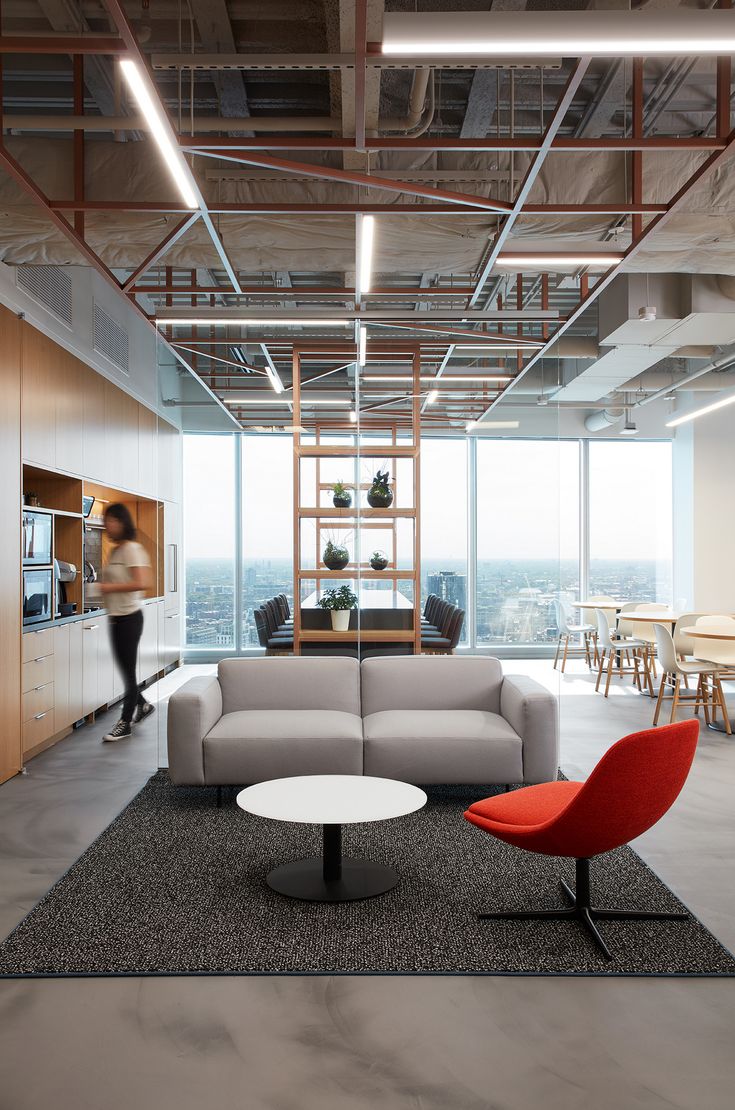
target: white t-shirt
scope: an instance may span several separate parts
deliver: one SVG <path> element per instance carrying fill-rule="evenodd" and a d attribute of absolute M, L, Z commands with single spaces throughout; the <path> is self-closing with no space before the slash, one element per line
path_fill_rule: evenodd
<path fill-rule="evenodd" d="M 131 581 L 131 567 L 150 567 L 150 561 L 144 548 L 140 543 L 133 541 L 124 541 L 113 548 L 102 572 L 102 582 L 120 584 Z M 110 616 L 125 616 L 133 613 L 142 607 L 143 592 L 138 590 L 111 593 L 103 595 L 103 603 Z"/>

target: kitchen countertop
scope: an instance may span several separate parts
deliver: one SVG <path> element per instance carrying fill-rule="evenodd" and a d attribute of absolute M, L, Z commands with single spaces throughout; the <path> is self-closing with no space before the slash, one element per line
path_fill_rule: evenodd
<path fill-rule="evenodd" d="M 23 627 L 23 633 L 37 632 L 45 629 L 89 619 L 106 615 L 106 609 L 100 607 L 80 613 L 76 613 L 66 617 L 59 617 L 48 621 L 35 623 Z M 143 606 L 165 600 L 162 597 L 144 599 Z"/>

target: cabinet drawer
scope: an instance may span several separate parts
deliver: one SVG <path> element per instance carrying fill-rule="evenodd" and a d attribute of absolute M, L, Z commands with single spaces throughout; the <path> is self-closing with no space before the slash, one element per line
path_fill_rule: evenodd
<path fill-rule="evenodd" d="M 33 659 L 22 664 L 22 693 L 24 694 L 38 687 L 54 680 L 54 671 L 55 663 L 53 654 L 37 659 Z"/>
<path fill-rule="evenodd" d="M 35 632 L 27 632 L 22 635 L 23 651 L 23 663 L 54 654 L 54 631 L 52 627 Z"/>
<path fill-rule="evenodd" d="M 24 755 L 54 735 L 55 728 L 54 713 L 53 709 L 49 709 L 23 723 L 22 730 L 23 751 Z"/>
<path fill-rule="evenodd" d="M 41 714 L 54 708 L 54 682 L 49 682 L 37 688 L 23 694 L 23 721 L 27 722 Z"/>

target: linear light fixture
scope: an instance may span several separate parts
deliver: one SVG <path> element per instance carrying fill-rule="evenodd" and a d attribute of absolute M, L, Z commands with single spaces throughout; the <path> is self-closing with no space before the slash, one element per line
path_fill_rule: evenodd
<path fill-rule="evenodd" d="M 357 255 L 356 296 L 358 300 L 371 289 L 375 223 L 375 218 L 371 215 L 360 214 L 358 218 L 358 248 Z"/>
<path fill-rule="evenodd" d="M 735 403 L 735 390 L 730 393 L 722 397 L 716 401 L 673 418 L 667 422 L 666 427 L 677 427 L 712 412 L 723 408 Z"/>
<path fill-rule="evenodd" d="M 466 431 L 472 431 L 481 428 L 504 429 L 514 429 L 519 427 L 519 420 L 506 420 L 508 421 L 499 420 L 491 421 L 493 420 L 480 421 L 471 420 L 466 423 Z"/>
<path fill-rule="evenodd" d="M 271 406 L 282 405 L 287 406 L 292 403 L 289 398 L 255 397 L 247 391 L 238 392 L 234 391 L 224 396 L 226 403 L 246 404 Z M 302 396 L 301 401 L 302 406 L 310 407 L 326 405 L 337 406 L 347 406 L 352 403 L 347 399 L 323 398 L 310 399 Z"/>
<path fill-rule="evenodd" d="M 439 392 L 437 389 L 433 389 L 428 393 L 427 398 L 427 404 L 433 404 L 437 401 L 439 396 Z"/>
<path fill-rule="evenodd" d="M 479 383 L 506 382 L 511 380 L 511 375 L 463 375 L 445 374 L 441 379 L 437 379 L 436 375 L 421 375 L 420 382 L 435 382 L 439 380 L 450 383 L 455 382 L 468 383 L 475 382 Z M 412 375 L 392 375 L 370 374 L 363 377 L 364 382 L 409 383 L 413 381 Z"/>
<path fill-rule="evenodd" d="M 562 253 L 536 254 L 512 254 L 508 253 L 499 255 L 495 263 L 496 267 L 517 269 L 530 268 L 537 268 L 557 270 L 582 266 L 591 267 L 606 267 L 618 264 L 624 259 L 623 253 L 609 253 L 594 254 L 590 253 L 566 254 Z"/>
<path fill-rule="evenodd" d="M 281 380 L 276 367 L 266 345 L 261 343 L 261 349 L 266 361 L 266 372 L 274 390 L 278 394 L 284 393 L 284 386 Z"/>
<path fill-rule="evenodd" d="M 130 91 L 145 119 L 155 140 L 185 204 L 192 209 L 198 209 L 200 206 L 192 186 L 192 175 L 180 151 L 174 146 L 166 124 L 148 89 L 138 65 L 132 59 L 121 59 L 120 68 Z"/>
<path fill-rule="evenodd" d="M 346 319 L 336 319 L 306 317 L 302 318 L 230 318 L 202 317 L 156 317 L 156 323 L 158 327 L 171 326 L 211 326 L 215 327 L 242 326 L 260 327 L 265 326 L 308 327 L 344 327 L 352 325 L 353 321 Z"/>
<path fill-rule="evenodd" d="M 731 12 L 677 8 L 667 12 L 664 21 L 659 10 L 516 12 L 394 12 L 383 15 L 382 53 L 386 55 L 451 56 L 455 55 L 601 57 L 661 55 L 695 57 L 701 54 L 727 55 L 735 52 L 735 23 Z"/>
<path fill-rule="evenodd" d="M 360 326 L 358 336 L 358 363 L 360 367 L 364 367 L 365 365 L 367 353 L 366 349 L 367 335 L 366 326 Z"/>
<path fill-rule="evenodd" d="M 358 416 L 356 410 L 352 409 L 349 414 L 349 419 L 351 423 L 357 423 Z"/>

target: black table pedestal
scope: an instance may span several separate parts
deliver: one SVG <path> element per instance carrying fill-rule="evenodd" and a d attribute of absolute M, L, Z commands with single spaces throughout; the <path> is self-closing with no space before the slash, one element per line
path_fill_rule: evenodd
<path fill-rule="evenodd" d="M 399 875 L 389 867 L 366 860 L 342 858 L 341 825 L 330 824 L 323 826 L 323 856 L 319 858 L 309 858 L 285 864 L 269 872 L 267 876 L 268 885 L 279 893 L 302 900 L 334 902 L 364 899 L 384 893 L 393 888 L 399 881 Z"/>

